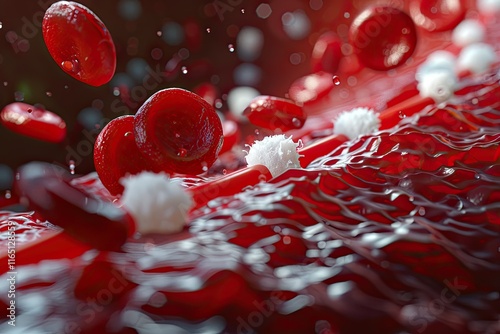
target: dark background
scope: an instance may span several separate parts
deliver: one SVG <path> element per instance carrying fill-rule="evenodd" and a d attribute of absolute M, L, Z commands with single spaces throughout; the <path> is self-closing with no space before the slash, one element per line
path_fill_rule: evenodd
<path fill-rule="evenodd" d="M 55 1 L 24 0 L 20 1 L 0 0 L 0 103 L 2 107 L 17 100 L 32 104 L 39 104 L 61 116 L 69 126 L 67 140 L 59 144 L 51 144 L 18 135 L 0 126 L 0 174 L 9 173 L 5 165 L 13 169 L 29 161 L 38 160 L 67 165 L 69 160 L 74 160 L 77 174 L 93 171 L 92 144 L 99 130 L 98 124 L 124 114 L 134 114 L 143 101 L 157 90 L 169 87 L 180 87 L 191 89 L 202 82 L 212 82 L 219 90 L 219 97 L 224 102 L 224 94 L 234 87 L 233 70 L 242 62 L 236 53 L 228 51 L 228 45 L 233 44 L 237 50 L 236 39 L 238 31 L 245 26 L 258 27 L 264 33 L 264 45 L 261 55 L 253 63 L 261 69 L 262 77 L 254 86 L 263 94 L 285 96 L 291 81 L 310 72 L 310 57 L 313 45 L 320 34 L 329 30 L 345 33 L 349 23 L 368 1 L 307 0 L 276 0 L 267 2 L 248 0 L 191 1 L 153 0 L 82 0 L 82 4 L 90 8 L 105 24 L 110 31 L 117 49 L 117 66 L 115 78 L 109 83 L 100 87 L 92 87 L 78 81 L 63 72 L 51 58 L 44 44 L 40 26 L 45 8 Z M 158 66 L 163 69 L 170 59 L 183 48 L 189 50 L 189 57 L 183 60 L 169 78 L 164 80 L 152 91 L 135 103 L 125 104 L 127 89 L 143 85 L 145 63 L 154 69 Z M 310 32 L 306 37 L 296 40 L 289 38 L 283 30 L 282 14 L 302 10 L 311 22 Z M 166 23 L 173 23 L 185 29 L 186 38 L 178 45 L 170 45 L 158 33 Z M 262 3 L 269 3 L 273 13 L 266 19 L 258 18 L 256 8 Z M 290 63 L 290 54 L 300 54 L 301 63 L 295 64 Z M 135 58 L 143 59 L 136 62 L 135 71 L 131 69 L 129 61 Z M 181 66 L 186 66 L 188 73 L 183 75 Z M 224 103 L 220 109 L 223 113 L 227 108 Z M 116 96 L 118 86 L 122 94 Z"/>

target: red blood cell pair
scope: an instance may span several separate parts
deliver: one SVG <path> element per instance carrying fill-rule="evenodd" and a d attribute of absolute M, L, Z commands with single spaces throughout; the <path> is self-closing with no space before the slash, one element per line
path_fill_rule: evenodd
<path fill-rule="evenodd" d="M 196 175 L 204 172 L 215 162 L 223 142 L 223 132 L 221 122 L 213 107 L 197 94 L 178 88 L 172 88 L 159 91 L 152 96 L 145 102 L 134 116 L 125 116 L 114 119 L 102 131 L 95 142 L 94 156 L 95 168 L 101 180 L 111 193 L 119 194 L 124 190 L 119 180 L 128 174 L 135 174 L 143 170 L 150 170 L 156 172 L 164 171 L 170 173 L 176 173 Z"/>

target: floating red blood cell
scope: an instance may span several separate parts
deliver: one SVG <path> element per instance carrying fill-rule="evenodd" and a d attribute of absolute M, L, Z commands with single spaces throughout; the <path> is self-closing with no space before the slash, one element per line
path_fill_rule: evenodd
<path fill-rule="evenodd" d="M 318 99 L 319 99 L 328 95 L 335 85 L 334 80 L 332 74 L 325 72 L 318 72 L 300 78 L 293 82 L 289 89 L 289 95 L 291 99 L 298 103 L 303 103 L 305 104 L 313 102 Z"/>
<path fill-rule="evenodd" d="M 219 154 L 221 154 L 231 150 L 233 146 L 237 143 L 240 137 L 240 132 L 238 124 L 234 121 L 230 120 L 226 120 L 222 122 L 224 141 L 220 151 Z"/>
<path fill-rule="evenodd" d="M 456 26 L 464 19 L 466 12 L 466 6 L 463 0 L 415 0 L 410 2 L 410 14 L 413 19 L 415 24 L 431 32 L 438 32 L 450 30 Z"/>
<path fill-rule="evenodd" d="M 17 133 L 30 137 L 44 141 L 56 143 L 60 142 L 66 137 L 66 125 L 63 119 L 52 112 L 21 102 L 15 102 L 4 107 L 0 113 L 0 119 L 3 126 Z"/>
<path fill-rule="evenodd" d="M 350 42 L 361 63 L 370 68 L 376 70 L 388 70 L 399 66 L 409 59 L 415 49 L 417 41 L 416 28 L 411 18 L 405 13 L 398 9 L 390 7 L 370 7 L 361 13 L 353 22 L 349 31 L 349 36 Z"/>
<path fill-rule="evenodd" d="M 68 74 L 76 79 L 93 86 L 100 86 L 110 81 L 115 72 L 116 64 L 116 52 L 112 38 L 108 30 L 101 20 L 91 11 L 86 7 L 76 2 L 60 1 L 50 6 L 45 13 L 42 24 L 43 38 L 50 54 L 56 63 Z"/>
<path fill-rule="evenodd" d="M 298 129 L 302 127 L 306 119 L 306 117 L 302 107 L 290 100 L 271 96 L 256 96 L 250 103 L 248 107 L 244 110 L 243 115 L 247 117 L 252 124 L 272 130 L 279 129 L 286 131 L 293 129 Z"/>
<path fill-rule="evenodd" d="M 168 172 L 173 172 L 185 174 L 199 174 L 207 170 L 216 160 L 223 142 L 222 124 L 213 107 L 199 95 L 180 88 L 171 88 L 159 91 L 152 96 L 141 106 L 136 114 L 134 130 L 136 142 L 140 150 L 150 158 L 154 168 L 158 168 Z"/>
<path fill-rule="evenodd" d="M 213 85 L 209 83 L 203 83 L 193 88 L 193 92 L 199 95 L 206 100 L 209 104 L 213 106 L 217 98 L 218 92 L 217 88 Z"/>
<path fill-rule="evenodd" d="M 338 71 L 339 65 L 342 55 L 341 46 L 342 42 L 336 34 L 331 32 L 327 32 L 319 37 L 315 44 L 312 52 L 311 61 L 312 72 L 318 72 L 322 71 L 330 73 L 335 73 Z"/>
<path fill-rule="evenodd" d="M 133 132 L 134 122 L 134 116 L 129 115 L 116 118 L 106 125 L 100 133 L 94 145 L 94 165 L 101 181 L 111 194 L 116 195 L 121 194 L 124 189 L 119 180 L 128 175 L 133 175 L 145 170 L 150 170 L 149 164 L 136 145 Z"/>
<path fill-rule="evenodd" d="M 128 237 L 135 231 L 135 223 L 127 212 L 111 202 L 103 201 L 92 196 L 72 185 L 69 173 L 60 167 L 46 163 L 32 162 L 19 168 L 14 188 L 17 194 L 26 200 L 30 208 L 36 211 L 53 224 L 62 227 L 66 233 L 78 240 L 86 243 L 95 248 L 103 250 L 119 250 Z"/>

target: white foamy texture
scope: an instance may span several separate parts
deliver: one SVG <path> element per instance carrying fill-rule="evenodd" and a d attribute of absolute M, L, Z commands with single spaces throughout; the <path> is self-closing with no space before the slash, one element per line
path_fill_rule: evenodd
<path fill-rule="evenodd" d="M 180 232 L 186 224 L 187 218 L 187 213 L 193 204 L 192 198 L 183 188 L 177 180 L 171 180 L 167 174 L 163 173 L 156 174 L 151 172 L 142 172 L 138 174 L 124 179 L 120 182 L 124 185 L 125 189 L 121 199 L 122 203 L 135 220 L 138 232 L 142 234 L 155 233 L 167 234 Z"/>
<path fill-rule="evenodd" d="M 422 97 L 429 97 L 433 99 L 436 103 L 440 103 L 445 101 L 449 99 L 454 93 L 458 81 L 455 74 L 446 70 L 437 70 L 426 74 L 421 77 L 417 87 Z"/>
<path fill-rule="evenodd" d="M 470 45 L 466 47 L 460 52 L 457 62 L 457 67 L 459 71 L 468 70 L 476 74 L 480 74 L 486 72 L 495 61 L 497 61 L 497 56 L 495 51 L 491 45 L 484 43 L 476 43 Z"/>
<path fill-rule="evenodd" d="M 247 119 L 244 117 L 242 115 L 243 112 L 253 99 L 261 94 L 254 88 L 247 86 L 241 86 L 232 89 L 228 94 L 227 103 L 230 111 L 237 117 L 241 119 Z"/>
<path fill-rule="evenodd" d="M 378 117 L 372 109 L 362 107 L 358 107 L 351 110 L 342 112 L 334 122 L 333 134 L 340 134 L 344 135 L 350 139 L 354 139 L 361 135 L 369 134 L 378 131 L 380 126 L 380 121 Z"/>
<path fill-rule="evenodd" d="M 260 141 L 255 141 L 253 145 L 250 148 L 245 158 L 249 166 L 261 164 L 267 167 L 274 178 L 290 168 L 300 168 L 299 157 L 297 150 L 298 144 L 294 142 L 290 137 L 281 134 L 279 135 L 268 136 Z"/>
<path fill-rule="evenodd" d="M 477 0 L 476 4 L 478 9 L 482 14 L 487 15 L 491 15 L 500 12 L 500 0 Z"/>
<path fill-rule="evenodd" d="M 454 44 L 460 47 L 464 47 L 474 43 L 478 43 L 484 41 L 486 32 L 483 24 L 476 20 L 472 19 L 468 19 L 463 21 L 453 30 L 452 35 L 452 40 Z"/>
<path fill-rule="evenodd" d="M 432 72 L 445 70 L 451 72 L 449 73 L 454 73 L 456 65 L 456 59 L 455 55 L 450 52 L 442 50 L 438 50 L 430 54 L 424 63 L 419 66 L 416 72 L 416 80 L 419 81 L 427 74 Z"/>

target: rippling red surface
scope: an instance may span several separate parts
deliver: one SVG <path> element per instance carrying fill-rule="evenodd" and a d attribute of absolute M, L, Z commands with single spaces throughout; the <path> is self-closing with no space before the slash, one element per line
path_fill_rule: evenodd
<path fill-rule="evenodd" d="M 27 256 L 33 264 L 18 265 L 18 326 L 26 331 L 60 333 L 303 333 L 452 333 L 500 333 L 500 112 L 495 107 L 499 77 L 493 76 L 481 84 L 481 94 L 458 98 L 446 107 L 428 109 L 418 118 L 405 119 L 399 128 L 387 130 L 346 143 L 330 154 L 315 161 L 307 169 L 291 170 L 274 179 L 235 196 L 217 199 L 191 215 L 189 227 L 180 235 L 157 236 L 129 241 L 121 253 L 87 251 L 79 244 L 72 253 L 71 241 L 60 245 L 52 242 L 53 254 L 38 263 L 28 249 L 18 252 L 19 263 Z M 19 238 L 44 229 L 46 234 L 59 233 L 35 220 L 34 213 L 12 214 L 3 211 L 0 216 L 2 232 L 10 220 L 19 224 Z M 95 176 L 90 175 L 74 181 L 89 192 L 111 201 Z M 5 305 L 7 296 L 0 294 L 0 299 Z M 10 329 L 4 321 L 0 329 Z"/>

